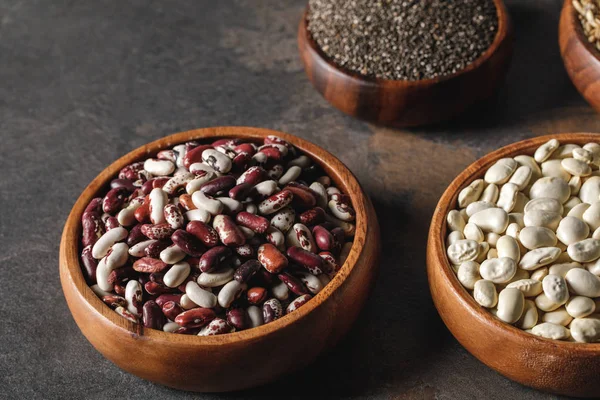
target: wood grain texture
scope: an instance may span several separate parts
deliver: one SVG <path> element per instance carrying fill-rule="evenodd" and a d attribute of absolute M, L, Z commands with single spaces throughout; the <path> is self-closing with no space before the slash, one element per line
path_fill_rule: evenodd
<path fill-rule="evenodd" d="M 559 44 L 561 54 L 565 68 L 574 85 L 580 93 L 596 111 L 600 111 L 600 53 L 594 45 L 590 44 L 585 36 L 580 22 L 577 16 L 577 12 L 573 6 L 572 0 L 565 0 L 563 6 L 560 17 L 559 28 Z"/>
<path fill-rule="evenodd" d="M 344 69 L 333 62 L 325 55 L 307 30 L 306 10 L 300 22 L 298 32 L 298 44 L 305 71 L 316 90 L 335 107 L 349 115 L 376 123 L 401 127 L 432 124 L 449 119 L 464 111 L 474 104 L 490 97 L 503 82 L 511 60 L 513 45 L 513 33 L 510 18 L 502 0 L 494 0 L 498 13 L 499 23 L 497 35 L 487 51 L 463 70 L 451 75 L 430 79 L 415 81 L 387 80 L 367 77 Z"/>
<path fill-rule="evenodd" d="M 354 176 L 339 160 L 318 146 L 289 134 L 265 129 L 241 127 L 221 127 L 194 130 L 171 135 L 143 146 L 122 157 L 99 174 L 83 192 L 72 209 L 64 228 L 60 248 L 60 276 L 64 294 L 74 318 L 81 331 L 100 353 L 123 369 L 145 379 L 175 388 L 196 391 L 231 391 L 264 384 L 312 362 L 318 354 L 334 345 L 350 327 L 365 302 L 377 270 L 380 251 L 379 227 L 373 207 Z M 193 139 L 214 139 L 224 137 L 241 137 L 256 142 L 271 134 L 278 135 L 289 141 L 318 163 L 342 191 L 350 195 L 356 211 L 356 233 L 352 249 L 346 262 L 339 272 L 325 288 L 302 308 L 274 322 L 257 328 L 220 336 L 203 337 L 172 334 L 145 328 L 140 324 L 134 324 L 119 316 L 101 301 L 85 283 L 79 264 L 80 219 L 84 209 L 91 199 L 99 194 L 122 167 L 157 153 L 157 151 Z"/>
<path fill-rule="evenodd" d="M 447 213 L 455 208 L 459 191 L 474 180 L 482 177 L 487 169 L 498 159 L 523 154 L 533 155 L 536 148 L 551 138 L 556 138 L 562 143 L 583 144 L 600 139 L 600 135 L 588 133 L 574 133 L 543 136 L 529 139 L 506 146 L 483 157 L 469 166 L 451 183 L 442 196 L 434 212 L 429 232 L 427 250 L 427 270 L 431 294 L 437 309 L 443 321 L 454 336 L 467 350 L 481 361 L 501 374 L 522 384 L 553 393 L 596 398 L 600 396 L 600 344 L 586 344 L 556 341 L 534 336 L 494 318 L 487 310 L 479 306 L 457 279 L 446 257 L 445 239 L 447 235 L 445 222 Z"/>

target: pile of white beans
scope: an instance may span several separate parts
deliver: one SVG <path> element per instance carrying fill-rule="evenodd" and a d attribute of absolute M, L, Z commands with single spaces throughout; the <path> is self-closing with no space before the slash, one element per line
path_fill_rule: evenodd
<path fill-rule="evenodd" d="M 561 145 L 555 138 L 537 148 L 533 157 L 526 155 L 500 159 L 486 171 L 483 179 L 477 179 L 459 192 L 457 209 L 450 211 L 447 216 L 447 256 L 460 282 L 472 295 L 478 304 L 486 308 L 499 319 L 535 335 L 552 339 L 582 342 L 600 342 L 600 144 L 589 143 L 582 146 L 571 144 Z"/>

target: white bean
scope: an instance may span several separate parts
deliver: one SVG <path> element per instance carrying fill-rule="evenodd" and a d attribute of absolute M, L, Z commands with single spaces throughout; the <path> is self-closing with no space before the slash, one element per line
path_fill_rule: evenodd
<path fill-rule="evenodd" d="M 504 158 L 499 160 L 486 171 L 484 178 L 485 182 L 489 183 L 498 184 L 503 184 L 508 181 L 508 180 L 515 171 L 518 165 L 514 159 L 510 158 Z"/>
<path fill-rule="evenodd" d="M 107 254 L 109 250 L 115 243 L 120 241 L 126 239 L 129 233 L 125 228 L 119 226 L 108 231 L 98 239 L 92 248 L 92 256 L 96 259 L 101 259 Z"/>
<path fill-rule="evenodd" d="M 564 170 L 570 174 L 581 177 L 582 176 L 587 176 L 591 174 L 591 170 L 590 166 L 586 163 L 582 161 L 578 160 L 574 158 L 566 158 L 561 161 L 561 165 Z"/>
<path fill-rule="evenodd" d="M 534 158 L 536 162 L 541 163 L 548 159 L 552 154 L 560 145 L 559 141 L 555 139 L 550 139 L 549 141 L 542 145 L 536 150 L 534 154 Z"/>
<path fill-rule="evenodd" d="M 448 226 L 451 231 L 463 231 L 465 227 L 465 221 L 458 210 L 453 210 L 448 213 L 447 218 L 447 222 Z M 273 223 L 271 224 L 279 229 L 279 227 Z"/>
<path fill-rule="evenodd" d="M 565 304 L 569 297 L 569 292 L 567 288 L 567 284 L 565 280 L 562 276 L 550 274 L 543 278 L 542 285 L 544 293 L 549 300 L 554 303 L 559 305 Z"/>
<path fill-rule="evenodd" d="M 504 209 L 507 213 L 512 211 L 516 203 L 517 197 L 518 192 L 519 194 L 519 188 L 516 184 L 510 183 L 506 183 L 501 187 L 499 197 L 497 203 L 497 207 Z"/>
<path fill-rule="evenodd" d="M 568 329 L 561 325 L 556 324 L 548 322 L 544 322 L 533 327 L 531 332 L 535 335 L 550 339 L 559 340 L 563 340 L 569 338 L 570 334 Z"/>
<path fill-rule="evenodd" d="M 564 278 L 571 292 L 576 295 L 590 297 L 592 298 L 600 296 L 600 279 L 596 276 L 585 269 L 581 268 L 575 268 L 568 271 Z"/>
<path fill-rule="evenodd" d="M 474 286 L 474 290 L 473 294 L 475 299 L 477 303 L 484 307 L 489 308 L 495 307 L 498 301 L 498 296 L 496 288 L 493 282 L 483 279 L 476 282 Z"/>
<path fill-rule="evenodd" d="M 589 206 L 582 216 L 583 220 L 588 224 L 590 229 L 593 231 L 600 227 L 600 201 L 596 201 Z"/>
<path fill-rule="evenodd" d="M 224 285 L 232 280 L 234 275 L 234 268 L 226 267 L 213 272 L 205 272 L 201 273 L 196 282 L 201 286 L 206 287 L 216 287 Z"/>
<path fill-rule="evenodd" d="M 591 299 L 587 297 L 583 296 L 575 296 L 570 298 L 565 307 L 566 311 L 574 318 L 582 318 L 587 316 L 593 314 L 596 309 L 595 302 Z"/>
<path fill-rule="evenodd" d="M 214 216 L 222 213 L 223 209 L 223 204 L 218 200 L 208 196 L 201 191 L 195 191 L 192 196 L 192 202 L 198 209 L 202 209 Z"/>
<path fill-rule="evenodd" d="M 471 223 L 465 225 L 463 232 L 465 238 L 470 240 L 474 240 L 478 242 L 480 242 L 484 241 L 484 235 L 480 228 L 476 225 Z"/>
<path fill-rule="evenodd" d="M 540 281 L 533 279 L 520 279 L 507 285 L 507 288 L 514 288 L 519 290 L 523 293 L 525 297 L 533 297 L 539 295 L 543 290 L 542 284 Z"/>
<path fill-rule="evenodd" d="M 570 326 L 571 332 L 572 337 L 578 342 L 592 343 L 597 342 L 600 338 L 600 320 L 591 318 L 577 318 L 572 321 Z"/>
<path fill-rule="evenodd" d="M 164 284 L 168 287 L 172 288 L 177 287 L 183 283 L 190 273 L 190 265 L 186 262 L 181 262 L 173 265 L 165 274 L 163 278 Z"/>
<path fill-rule="evenodd" d="M 457 272 L 457 276 L 462 285 L 466 288 L 472 290 L 476 282 L 481 279 L 479 272 L 480 265 L 476 262 L 472 261 L 467 261 L 460 264 Z"/>
<path fill-rule="evenodd" d="M 556 247 L 544 247 L 529 251 L 523 256 L 521 258 L 519 265 L 522 268 L 526 270 L 534 270 L 540 267 L 550 264 L 556 260 L 561 253 L 560 249 Z"/>
<path fill-rule="evenodd" d="M 186 285 L 185 292 L 187 297 L 195 304 L 201 307 L 208 308 L 212 308 L 216 306 L 217 302 L 217 297 L 213 293 L 202 288 L 194 281 L 189 281 Z"/>
<path fill-rule="evenodd" d="M 479 227 L 485 232 L 492 232 L 500 234 L 503 233 L 508 225 L 508 214 L 503 209 L 499 208 L 490 208 L 478 212 L 474 214 L 470 217 L 468 222 L 473 223 Z"/>
<path fill-rule="evenodd" d="M 527 249 L 531 250 L 543 247 L 551 247 L 555 246 L 557 242 L 557 238 L 554 232 L 548 228 L 536 226 L 529 226 L 522 229 L 519 234 L 519 240 L 523 245 Z"/>
<path fill-rule="evenodd" d="M 520 319 L 516 322 L 516 326 L 522 329 L 531 329 L 537 324 L 538 320 L 538 312 L 534 302 L 530 300 L 524 300 L 524 307 L 523 312 Z"/>
<path fill-rule="evenodd" d="M 590 262 L 595 260 L 600 257 L 600 240 L 591 238 L 589 239 L 585 239 L 575 243 L 570 244 L 567 249 L 567 253 L 572 260 L 579 262 Z"/>
<path fill-rule="evenodd" d="M 579 198 L 583 201 L 581 202 L 591 204 L 598 201 L 600 197 L 600 177 L 597 176 L 593 176 L 585 180 L 580 189 L 579 194 Z"/>
<path fill-rule="evenodd" d="M 144 163 L 144 170 L 148 172 L 154 176 L 165 176 L 169 175 L 175 171 L 175 164 L 168 160 L 151 159 L 147 159 Z"/>
<path fill-rule="evenodd" d="M 569 198 L 570 194 L 570 188 L 567 182 L 562 179 L 554 177 L 543 177 L 533 183 L 529 194 L 531 199 L 548 198 L 552 198 L 558 200 L 561 204 L 566 202 Z"/>
<path fill-rule="evenodd" d="M 514 323 L 518 321 L 523 313 L 524 305 L 524 298 L 523 294 L 520 290 L 513 288 L 506 288 L 501 291 L 498 297 L 497 317 L 503 321 L 509 323 Z"/>
<path fill-rule="evenodd" d="M 501 237 L 497 240 L 496 247 L 499 257 L 507 257 L 512 259 L 516 262 L 519 262 L 520 258 L 520 251 L 518 243 L 516 239 L 510 236 L 506 235 Z"/>
<path fill-rule="evenodd" d="M 530 166 L 520 165 L 516 170 L 509 180 L 509 184 L 510 183 L 517 185 L 518 190 L 523 190 L 528 184 L 532 176 L 532 170 Z"/>

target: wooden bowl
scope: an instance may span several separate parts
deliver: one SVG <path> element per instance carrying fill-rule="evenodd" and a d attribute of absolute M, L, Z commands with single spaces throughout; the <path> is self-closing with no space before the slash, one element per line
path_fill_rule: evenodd
<path fill-rule="evenodd" d="M 521 154 L 533 155 L 536 148 L 553 137 L 563 143 L 583 144 L 600 139 L 600 135 L 587 133 L 572 133 L 543 136 L 522 141 L 504 147 L 489 154 L 470 165 L 452 182 L 441 198 L 434 212 L 429 233 L 427 249 L 427 269 L 430 288 L 434 303 L 443 321 L 454 336 L 467 350 L 485 364 L 505 376 L 522 384 L 546 391 L 566 395 L 593 397 L 600 397 L 600 344 L 590 344 L 556 341 L 535 336 L 494 318 L 490 312 L 478 305 L 458 280 L 447 259 L 445 246 L 447 213 L 456 207 L 458 192 L 474 180 L 482 177 L 487 169 L 500 158 L 511 157 Z"/>
<path fill-rule="evenodd" d="M 470 106 L 491 96 L 502 83 L 509 66 L 513 47 L 513 31 L 508 13 L 502 0 L 495 0 L 499 21 L 498 31 L 495 39 L 488 50 L 464 69 L 456 73 L 442 77 L 415 81 L 389 80 L 366 77 L 342 68 L 334 63 L 324 54 L 307 29 L 307 8 L 299 24 L 298 37 L 299 51 L 307 74 L 314 87 L 334 106 L 345 113 L 358 118 L 385 125 L 402 126 L 415 126 L 436 123 L 450 118 L 464 111 Z"/>
<path fill-rule="evenodd" d="M 593 45 L 588 42 L 571 0 L 565 0 L 560 17 L 559 28 L 559 43 L 561 55 L 567 72 L 571 80 L 579 92 L 596 111 L 600 112 L 600 51 Z"/>
<path fill-rule="evenodd" d="M 338 159 L 318 146 L 292 135 L 267 129 L 239 127 L 219 127 L 194 130 L 171 135 L 138 148 L 117 160 L 99 174 L 83 192 L 75 204 L 65 224 L 60 247 L 60 276 L 64 294 L 75 321 L 84 335 L 100 353 L 123 369 L 142 378 L 178 389 L 209 392 L 238 390 L 264 384 L 312 362 L 318 354 L 334 345 L 342 335 L 346 333 L 357 316 L 366 299 L 377 269 L 380 250 L 379 226 L 372 204 L 353 175 Z M 302 308 L 271 323 L 252 329 L 219 336 L 202 337 L 168 333 L 143 327 L 119 316 L 99 299 L 86 284 L 79 264 L 80 220 L 84 209 L 91 199 L 101 193 L 122 167 L 155 154 L 160 150 L 194 139 L 215 139 L 223 137 L 239 137 L 257 141 L 274 133 L 293 144 L 318 163 L 342 191 L 350 195 L 356 211 L 356 231 L 354 243 L 347 260 L 339 272 L 325 288 Z"/>

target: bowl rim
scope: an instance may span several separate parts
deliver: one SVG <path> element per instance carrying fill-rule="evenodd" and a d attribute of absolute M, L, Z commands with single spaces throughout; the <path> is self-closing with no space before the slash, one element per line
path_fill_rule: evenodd
<path fill-rule="evenodd" d="M 458 193 L 475 179 L 482 178 L 485 172 L 493 163 L 502 158 L 520 155 L 532 155 L 536 148 L 551 139 L 558 139 L 563 144 L 578 142 L 585 143 L 600 139 L 599 133 L 578 132 L 576 133 L 561 133 L 534 137 L 509 144 L 489 153 L 475 161 L 462 171 L 449 185 L 445 190 L 435 208 L 431 223 L 429 236 L 432 241 L 427 248 L 432 250 L 437 264 L 434 268 L 441 265 L 443 278 L 453 295 L 457 297 L 462 306 L 467 308 L 470 314 L 490 328 L 514 335 L 532 345 L 541 345 L 564 346 L 572 350 L 579 350 L 587 352 L 598 352 L 600 348 L 600 343 L 585 343 L 553 340 L 534 335 L 497 319 L 486 309 L 479 305 L 462 285 L 451 267 L 447 257 L 445 244 L 447 231 L 446 216 L 450 210 L 455 209 Z"/>
<path fill-rule="evenodd" d="M 582 25 L 578 18 L 578 13 L 572 3 L 572 0 L 564 0 L 564 11 L 567 12 L 569 25 L 574 35 L 577 39 L 597 62 L 600 63 L 600 51 L 591 44 L 587 39 L 584 34 Z"/>
<path fill-rule="evenodd" d="M 337 158 L 323 148 L 304 139 L 287 133 L 271 129 L 240 126 L 220 126 L 189 130 L 169 135 L 138 147 L 117 159 L 99 173 L 86 187 L 76 201 L 65 223 L 60 244 L 60 260 L 61 280 L 65 274 L 75 288 L 78 300 L 86 301 L 97 317 L 106 318 L 113 328 L 135 335 L 170 345 L 179 344 L 190 346 L 211 346 L 252 341 L 278 332 L 304 318 L 336 293 L 337 289 L 343 284 L 354 269 L 366 245 L 368 216 L 366 207 L 368 199 L 353 173 Z M 254 328 L 222 335 L 204 336 L 177 334 L 146 328 L 140 323 L 134 323 L 120 316 L 104 303 L 92 290 L 84 279 L 79 258 L 80 251 L 81 217 L 89 201 L 103 191 L 123 166 L 155 154 L 160 150 L 193 140 L 205 140 L 240 137 L 255 141 L 265 138 L 268 135 L 275 135 L 287 140 L 322 167 L 339 188 L 350 196 L 356 213 L 354 241 L 347 259 L 338 272 L 324 288 L 302 307 L 270 323 Z"/>
<path fill-rule="evenodd" d="M 328 65 L 331 70 L 338 74 L 367 85 L 378 86 L 391 86 L 395 88 L 407 88 L 438 84 L 453 79 L 470 72 L 478 68 L 491 58 L 509 36 L 511 31 L 511 23 L 509 15 L 503 0 L 493 0 L 498 18 L 498 28 L 494 39 L 488 48 L 479 57 L 462 69 L 454 73 L 433 78 L 417 80 L 398 80 L 373 77 L 369 77 L 350 70 L 333 62 L 323 51 L 313 38 L 308 28 L 307 18 L 309 9 L 308 3 L 300 21 L 299 29 L 309 48 L 322 60 Z"/>

